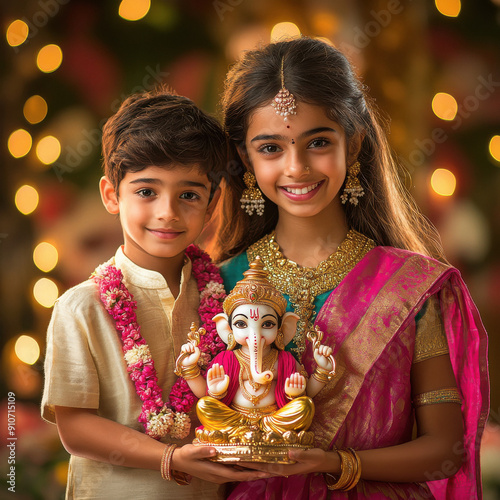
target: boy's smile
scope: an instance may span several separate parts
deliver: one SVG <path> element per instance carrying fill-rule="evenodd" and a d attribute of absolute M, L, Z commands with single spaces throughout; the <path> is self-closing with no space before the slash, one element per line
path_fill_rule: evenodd
<path fill-rule="evenodd" d="M 124 254 L 136 264 L 147 269 L 155 270 L 165 275 L 165 269 L 174 267 L 180 270 L 184 257 L 184 251 L 200 234 L 205 223 L 209 220 L 214 202 L 208 210 L 211 184 L 207 176 L 196 166 L 179 166 L 168 167 L 151 166 L 137 172 L 127 172 L 119 185 L 118 194 L 109 192 L 109 181 L 103 178 L 101 188 L 107 209 L 112 213 L 119 213 L 124 236 Z"/>

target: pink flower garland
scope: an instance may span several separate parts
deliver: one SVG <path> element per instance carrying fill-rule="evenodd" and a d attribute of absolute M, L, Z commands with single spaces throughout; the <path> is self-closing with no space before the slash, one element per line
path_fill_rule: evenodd
<path fill-rule="evenodd" d="M 181 439 L 187 436 L 190 430 L 190 420 L 187 414 L 196 402 L 196 398 L 183 378 L 179 378 L 171 390 L 168 406 L 162 399 L 162 390 L 159 386 L 156 372 L 149 348 L 145 340 L 141 335 L 136 315 L 137 303 L 124 284 L 122 272 L 114 266 L 103 264 L 93 273 L 92 278 L 99 288 L 100 297 L 107 311 L 113 318 L 122 341 L 124 355 L 129 375 L 142 402 L 142 411 L 137 420 L 143 424 L 147 434 L 157 440 L 170 433 L 171 437 Z M 192 273 L 197 282 L 200 295 L 199 315 L 206 334 L 201 337 L 199 346 L 201 353 L 199 363 L 204 374 L 209 363 L 215 355 L 225 349 L 225 345 L 218 335 L 212 318 L 223 310 L 222 303 L 226 295 L 223 287 L 219 269 L 211 261 L 209 255 L 194 245 L 191 245 L 185 250 L 192 262 Z"/>
<path fill-rule="evenodd" d="M 223 312 L 222 304 L 226 296 L 219 268 L 213 264 L 208 254 L 195 245 L 191 245 L 186 249 L 186 253 L 192 262 L 192 273 L 196 280 L 200 297 L 200 303 L 198 311 L 201 321 L 201 327 L 206 330 L 206 334 L 201 337 L 199 347 L 201 353 L 199 363 L 202 369 L 202 374 L 205 375 L 208 363 L 219 353 L 227 347 L 217 333 L 215 323 L 212 319 L 215 315 Z M 177 412 L 189 412 L 197 399 L 190 389 L 187 383 L 183 378 L 179 377 L 172 389 L 169 398 L 170 405 Z"/>

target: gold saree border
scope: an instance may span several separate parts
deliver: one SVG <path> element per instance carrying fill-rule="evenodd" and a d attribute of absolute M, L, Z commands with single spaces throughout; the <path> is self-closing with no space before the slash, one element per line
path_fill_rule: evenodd
<path fill-rule="evenodd" d="M 401 266 L 390 275 L 362 316 L 353 331 L 347 334 L 335 354 L 337 373 L 335 377 L 314 399 L 316 407 L 316 417 L 310 429 L 315 435 L 316 444 L 324 449 L 329 449 L 352 406 L 364 381 L 366 375 L 395 335 L 406 328 L 410 320 L 430 295 L 429 291 L 435 283 L 450 267 L 435 260 L 430 260 L 418 254 L 409 254 L 403 261 Z M 324 321 L 327 326 L 324 333 L 338 331 L 344 317 L 352 314 L 352 310 L 343 308 L 341 304 L 351 302 L 337 299 L 342 295 L 352 294 L 348 275 L 338 287 L 334 289 L 316 318 L 316 322 Z M 358 283 L 366 279 L 365 287 L 370 287 L 370 277 L 375 275 L 380 261 L 376 258 L 373 263 L 369 263 L 356 279 Z M 384 325 L 388 318 L 382 314 L 396 303 L 402 304 L 399 313 L 391 317 L 389 326 Z M 371 258 L 372 252 L 381 251 L 379 246 L 366 255 L 362 260 Z M 352 300 L 360 300 L 359 295 L 351 297 Z M 329 302 L 334 302 L 330 307 Z"/>

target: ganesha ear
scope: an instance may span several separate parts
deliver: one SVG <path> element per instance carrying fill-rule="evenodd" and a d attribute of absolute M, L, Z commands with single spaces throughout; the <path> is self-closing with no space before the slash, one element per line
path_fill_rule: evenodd
<path fill-rule="evenodd" d="M 298 320 L 300 319 L 298 315 L 292 312 L 286 312 L 282 318 L 282 323 L 281 327 L 283 334 L 283 341 L 285 346 L 292 340 L 295 334 Z"/>
<path fill-rule="evenodd" d="M 228 345 L 227 350 L 233 350 L 236 345 L 232 331 L 232 330 L 229 324 L 228 316 L 224 313 L 220 313 L 213 317 L 213 320 L 216 324 L 217 333 L 222 340 Z"/>

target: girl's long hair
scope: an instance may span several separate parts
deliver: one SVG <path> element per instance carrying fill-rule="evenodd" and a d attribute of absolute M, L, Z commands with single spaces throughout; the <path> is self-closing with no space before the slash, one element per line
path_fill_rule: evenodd
<path fill-rule="evenodd" d="M 361 165 L 360 181 L 365 193 L 357 206 L 348 203 L 343 205 L 348 226 L 373 239 L 377 245 L 391 246 L 413 251 L 439 259 L 445 260 L 438 233 L 434 227 L 423 215 L 402 183 L 377 111 L 344 55 L 337 49 L 319 40 L 304 37 L 288 41 L 271 44 L 261 49 L 247 52 L 227 73 L 222 101 L 223 125 L 229 141 L 231 160 L 225 173 L 225 191 L 220 215 L 222 219 L 214 246 L 216 260 L 221 261 L 245 251 L 252 244 L 274 229 L 278 220 L 278 207 L 265 197 L 266 202 L 264 216 L 249 216 L 241 209 L 239 200 L 245 187 L 242 178 L 245 169 L 235 146 L 244 146 L 250 116 L 256 109 L 268 105 L 281 87 L 280 67 L 283 58 L 285 87 L 295 96 L 298 103 L 297 111 L 300 118 L 300 102 L 323 106 L 328 117 L 340 124 L 345 132 L 348 151 L 353 138 L 363 137 L 358 159 Z"/>

